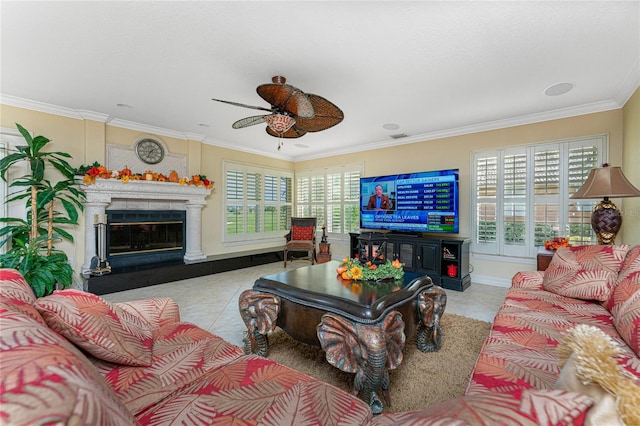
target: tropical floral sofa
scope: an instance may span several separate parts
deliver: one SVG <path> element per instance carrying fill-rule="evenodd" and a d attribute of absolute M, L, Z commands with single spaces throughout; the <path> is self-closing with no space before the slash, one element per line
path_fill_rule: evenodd
<path fill-rule="evenodd" d="M 558 389 L 572 390 L 591 395 L 596 403 L 585 419 L 588 425 L 640 425 L 640 289 L 640 246 L 619 245 L 615 246 L 583 246 L 558 249 L 546 271 L 531 271 L 516 273 L 504 303 L 495 317 L 490 334 L 483 346 L 466 391 L 466 395 L 477 395 L 495 392 L 517 395 L 525 389 L 553 390 Z"/>
<path fill-rule="evenodd" d="M 253 355 L 245 355 L 241 349 L 189 323 L 180 322 L 178 307 L 171 299 L 162 298 L 126 303 L 111 304 L 97 296 L 76 290 L 57 291 L 53 295 L 37 299 L 21 275 L 15 270 L 0 269 L 0 425 L 189 425 L 193 424 L 274 425 L 402 425 L 484 424 L 553 425 L 581 424 L 593 400 L 587 396 L 565 390 L 508 389 L 509 393 L 487 393 L 462 397 L 413 412 L 372 415 L 369 406 L 350 394 L 270 360 Z"/>

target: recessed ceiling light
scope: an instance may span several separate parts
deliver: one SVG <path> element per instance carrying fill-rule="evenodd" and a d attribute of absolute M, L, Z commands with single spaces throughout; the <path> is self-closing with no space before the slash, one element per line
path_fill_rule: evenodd
<path fill-rule="evenodd" d="M 115 105 L 117 105 L 117 107 L 122 108 L 129 109 L 133 108 L 133 106 L 123 103 L 119 103 Z"/>
<path fill-rule="evenodd" d="M 306 149 L 310 147 L 309 146 L 301 143 L 297 143 L 296 142 L 295 147 L 302 148 Z"/>
<path fill-rule="evenodd" d="M 557 83 L 550 86 L 545 89 L 544 93 L 548 96 L 556 96 L 564 94 L 568 92 L 574 88 L 574 84 L 569 82 L 560 82 L 562 83 Z"/>
<path fill-rule="evenodd" d="M 390 130 L 395 130 L 399 129 L 399 125 L 394 123 L 388 123 L 381 126 L 385 129 Z"/>

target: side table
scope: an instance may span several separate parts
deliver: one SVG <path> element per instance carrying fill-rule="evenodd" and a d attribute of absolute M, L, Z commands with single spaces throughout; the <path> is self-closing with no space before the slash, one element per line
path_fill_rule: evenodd
<path fill-rule="evenodd" d="M 548 267 L 552 259 L 555 252 L 547 250 L 540 250 L 537 254 L 537 270 L 540 271 L 545 271 Z"/>
<path fill-rule="evenodd" d="M 331 260 L 330 245 L 330 243 L 326 242 L 320 242 L 319 245 L 319 252 L 317 255 L 317 262 L 318 264 L 327 262 Z"/>

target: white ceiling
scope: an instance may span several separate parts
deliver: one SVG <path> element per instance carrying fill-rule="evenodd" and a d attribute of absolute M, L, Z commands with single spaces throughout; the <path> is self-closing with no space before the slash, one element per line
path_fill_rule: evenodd
<path fill-rule="evenodd" d="M 194 138 L 209 143 L 295 161 L 403 143 L 619 108 L 628 100 L 640 83 L 640 1 L 521 2 L 339 1 L 235 1 L 13 2 L 1 1 L 1 103 L 101 119 L 113 124 L 171 136 Z M 330 129 L 287 141 L 280 152 L 277 139 L 265 133 L 263 125 L 235 130 L 230 127 L 234 121 L 260 112 L 211 101 L 212 97 L 268 107 L 255 91 L 257 85 L 269 83 L 273 75 L 285 75 L 289 84 L 326 98 L 344 110 L 345 121 Z M 545 96 L 545 88 L 560 81 L 574 83 L 574 89 L 561 96 Z M 396 131 L 382 128 L 388 122 L 400 125 Z M 401 133 L 409 137 L 395 140 L 389 136 Z"/>

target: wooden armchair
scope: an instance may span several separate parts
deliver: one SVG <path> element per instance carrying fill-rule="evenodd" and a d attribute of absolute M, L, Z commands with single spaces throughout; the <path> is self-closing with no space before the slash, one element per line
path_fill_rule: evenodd
<path fill-rule="evenodd" d="M 316 237 L 315 237 L 317 221 L 315 217 L 291 217 L 291 228 L 288 234 L 285 235 L 286 242 L 284 246 L 284 267 L 286 267 L 289 251 L 306 251 L 311 261 L 312 266 L 316 261 Z"/>

